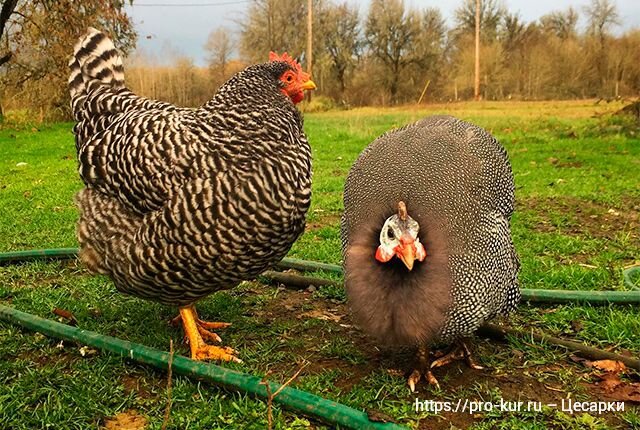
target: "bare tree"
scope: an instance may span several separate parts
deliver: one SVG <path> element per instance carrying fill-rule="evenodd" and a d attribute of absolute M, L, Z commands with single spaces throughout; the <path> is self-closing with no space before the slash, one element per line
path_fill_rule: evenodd
<path fill-rule="evenodd" d="M 223 82 L 227 79 L 228 68 L 228 64 L 233 51 L 235 48 L 235 44 L 230 35 L 230 31 L 225 27 L 220 27 L 210 33 L 205 44 L 205 49 L 208 53 L 208 62 L 210 70 L 219 82 L 219 84 Z"/>
<path fill-rule="evenodd" d="M 322 33 L 322 42 L 331 62 L 331 70 L 338 84 L 340 96 L 342 97 L 346 87 L 347 74 L 356 66 L 357 61 L 362 45 L 359 22 L 358 9 L 349 5 L 346 2 L 338 5 L 329 5 L 324 11 L 321 17 L 320 26 Z"/>
<path fill-rule="evenodd" d="M 574 8 L 570 7 L 564 11 L 555 11 L 545 15 L 540 18 L 540 23 L 544 31 L 548 32 L 563 40 L 565 40 L 576 36 L 577 32 L 576 27 L 579 18 L 577 12 Z"/>
<path fill-rule="evenodd" d="M 295 57 L 301 55 L 305 50 L 306 42 L 302 25 L 307 21 L 307 2 L 292 0 L 255 0 L 250 5 L 246 16 L 240 23 L 241 27 L 240 38 L 240 49 L 243 56 L 251 62 L 266 61 L 269 51 L 288 52 Z M 319 0 L 314 0 L 314 8 L 318 9 Z"/>
<path fill-rule="evenodd" d="M 584 8 L 588 21 L 587 34 L 597 40 L 596 45 L 588 44 L 588 55 L 592 58 L 590 74 L 592 83 L 599 82 L 600 86 L 600 96 L 604 96 L 609 92 L 608 83 L 616 78 L 612 75 L 616 72 L 609 69 L 610 58 L 609 45 L 609 31 L 612 27 L 620 24 L 620 21 L 616 6 L 611 0 L 591 0 L 590 5 Z"/>
<path fill-rule="evenodd" d="M 620 20 L 616 5 L 610 0 L 591 0 L 590 5 L 584 7 L 584 10 L 587 16 L 588 22 L 588 30 L 590 34 L 599 38 L 602 44 L 604 44 L 604 40 L 608 34 L 609 29 L 614 26 L 620 25 Z"/>
<path fill-rule="evenodd" d="M 402 0 L 373 0 L 370 6 L 365 28 L 365 34 L 368 47 L 375 58 L 383 64 L 386 70 L 384 83 L 391 96 L 392 101 L 396 101 L 402 72 L 410 65 L 420 60 L 415 56 L 413 47 L 420 30 L 419 16 L 415 10 L 406 10 Z"/>
<path fill-rule="evenodd" d="M 482 0 L 480 3 L 480 25 L 482 29 L 482 37 L 484 41 L 493 41 L 497 36 L 500 23 L 506 13 L 506 9 L 500 0 Z M 458 33 L 471 34 L 475 33 L 476 23 L 476 0 L 463 0 L 462 5 L 455 10 L 455 15 L 456 29 Z"/>

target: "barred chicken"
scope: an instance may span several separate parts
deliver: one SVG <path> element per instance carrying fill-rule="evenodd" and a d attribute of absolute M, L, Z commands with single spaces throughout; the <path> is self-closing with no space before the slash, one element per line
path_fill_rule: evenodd
<path fill-rule="evenodd" d="M 193 303 L 218 290 L 233 287 L 241 281 L 251 279 L 283 258 L 303 231 L 311 194 L 311 157 L 301 114 L 294 105 L 303 99 L 305 90 L 316 89 L 312 80 L 290 56 L 271 54 L 269 62 L 248 67 L 228 80 L 209 102 L 198 108 L 179 108 L 170 104 L 137 96 L 125 87 L 122 60 L 110 38 L 92 27 L 77 43 L 70 64 L 69 84 L 80 176 L 86 186 L 75 197 L 80 213 L 77 229 L 81 259 L 91 270 L 110 276 L 118 290 L 124 293 L 178 307 L 193 359 L 239 360 L 231 348 L 208 344 L 206 340 L 219 342 L 221 338 L 213 330 L 226 327 L 226 323 L 201 321 L 197 315 Z"/>
<path fill-rule="evenodd" d="M 507 313 L 516 307 L 520 296 L 517 278 L 519 262 L 511 237 L 510 218 L 514 208 L 514 180 L 506 151 L 490 134 L 475 125 L 447 116 L 433 116 L 380 136 L 362 152 L 349 173 L 344 190 L 344 211 L 341 229 L 347 297 L 357 324 L 383 344 L 417 346 L 418 364 L 407 380 L 412 391 L 423 376 L 430 384 L 439 385 L 431 369 L 464 357 L 472 368 L 480 368 L 473 360 L 465 340 L 485 321 L 500 313 Z M 450 353 L 430 362 L 429 348 L 440 342 L 459 344 Z"/>

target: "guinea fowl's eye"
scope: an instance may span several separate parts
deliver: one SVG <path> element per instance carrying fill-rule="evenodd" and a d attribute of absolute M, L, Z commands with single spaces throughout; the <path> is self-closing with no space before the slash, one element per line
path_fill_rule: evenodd
<path fill-rule="evenodd" d="M 392 229 L 390 227 L 387 231 L 387 237 L 392 240 L 395 238 L 395 235 Z"/>

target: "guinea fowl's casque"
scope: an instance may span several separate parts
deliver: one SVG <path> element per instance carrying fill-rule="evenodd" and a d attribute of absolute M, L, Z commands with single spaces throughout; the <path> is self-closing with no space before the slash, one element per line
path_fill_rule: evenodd
<path fill-rule="evenodd" d="M 514 181 L 507 155 L 503 147 L 486 130 L 449 116 L 433 116 L 382 135 L 364 150 L 354 164 L 346 180 L 341 231 L 347 296 L 356 322 L 382 344 L 417 346 L 419 364 L 408 380 L 413 391 L 422 374 L 432 385 L 438 382 L 429 370 L 463 356 L 471 366 L 477 368 L 464 341 L 486 320 L 500 313 L 507 313 L 516 307 L 520 296 L 517 280 L 519 264 L 510 233 L 510 218 L 514 208 Z M 428 348 L 437 342 L 455 342 L 459 344 L 451 353 L 428 364 Z"/>
<path fill-rule="evenodd" d="M 69 80 L 80 175 L 86 186 L 75 198 L 81 214 L 77 228 L 81 258 L 92 270 L 109 275 L 121 292 L 180 308 L 180 315 L 190 346 L 192 359 L 238 360 L 231 348 L 209 345 L 202 339 L 221 340 L 211 329 L 226 327 L 226 323 L 209 323 L 198 319 L 193 303 L 213 292 L 254 277 L 283 258 L 303 231 L 311 194 L 311 159 L 301 115 L 294 105 L 303 99 L 303 90 L 316 89 L 308 74 L 287 53 L 280 57 L 272 53 L 268 63 L 250 66 L 229 79 L 206 104 L 199 108 L 183 108 L 137 96 L 125 87 L 122 61 L 111 40 L 98 30 L 89 29 L 75 47 Z"/>

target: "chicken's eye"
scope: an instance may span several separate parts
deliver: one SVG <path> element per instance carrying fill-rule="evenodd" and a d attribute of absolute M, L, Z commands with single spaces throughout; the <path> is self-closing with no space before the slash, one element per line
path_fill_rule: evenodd
<path fill-rule="evenodd" d="M 387 231 L 387 237 L 392 240 L 395 238 L 395 235 L 392 229 L 390 227 Z"/>
<path fill-rule="evenodd" d="M 289 81 L 289 83 L 293 81 L 293 77 L 290 73 L 289 75 L 287 75 L 286 80 L 288 83 Z"/>

